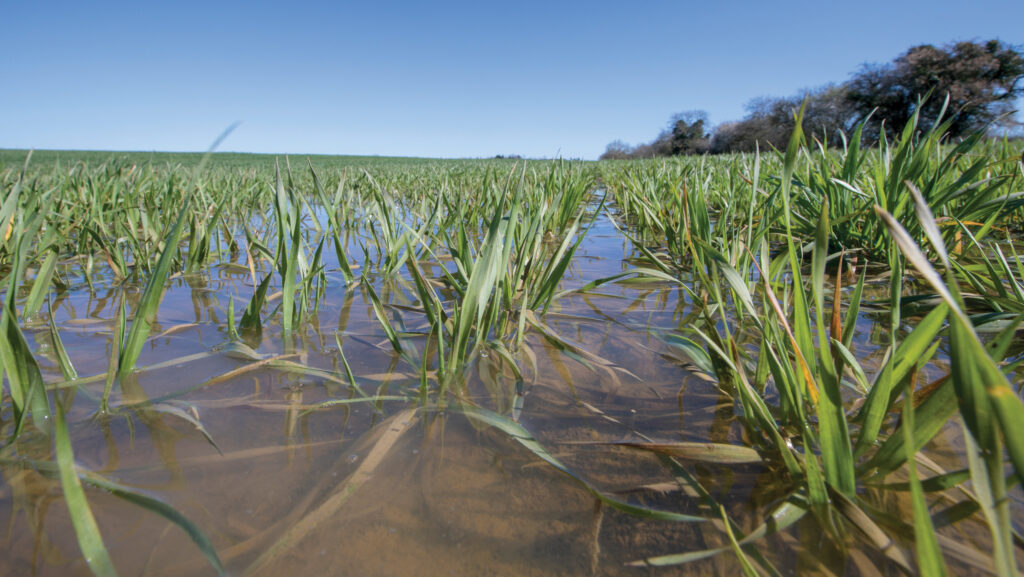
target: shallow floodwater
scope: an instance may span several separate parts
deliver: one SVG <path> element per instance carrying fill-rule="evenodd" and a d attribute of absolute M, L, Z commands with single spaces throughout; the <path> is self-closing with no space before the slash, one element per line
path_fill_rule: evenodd
<path fill-rule="evenodd" d="M 494 354 L 480 354 L 461 395 L 486 408 L 513 417 L 553 455 L 592 486 L 623 501 L 713 519 L 700 523 L 662 522 L 630 516 L 603 505 L 581 483 L 541 460 L 515 439 L 458 411 L 417 402 L 418 370 L 393 355 L 362 287 L 348 288 L 334 270 L 318 315 L 287 340 L 273 321 L 251 345 L 258 358 L 229 345 L 226 308 L 232 295 L 238 319 L 252 291 L 250 276 L 236 267 L 214 267 L 204 274 L 174 278 L 160 308 L 159 325 L 137 365 L 151 368 L 115 385 L 111 414 L 98 413 L 103 380 L 57 392 L 67 410 L 77 465 L 172 504 L 207 533 L 230 574 L 294 575 L 735 575 L 742 569 L 732 551 L 676 568 L 635 568 L 626 563 L 652 556 L 728 546 L 716 515 L 678 487 L 673 473 L 656 455 L 609 443 L 642 439 L 742 444 L 743 429 L 731 399 L 706 378 L 690 370 L 690 360 L 659 338 L 685 324 L 689 310 L 680 289 L 665 283 L 604 285 L 591 294 L 561 298 L 542 320 L 558 337 L 607 362 L 606 367 L 565 351 L 537 331 L 530 332 L 518 361 L 524 374 L 520 383 Z M 87 575 L 90 571 L 78 550 L 58 481 L 30 467 L 9 463 L 0 467 L 0 514 L 4 520 L 0 575 Z M 185 533 L 164 519 L 102 491 L 86 490 L 112 558 L 122 575 L 206 575 L 214 573 Z M 72 362 L 82 377 L 106 372 L 122 290 L 132 303 L 142 288 L 97 282 L 61 295 L 52 303 L 57 324 Z M 784 574 L 899 574 L 876 549 L 851 538 L 846 552 L 829 545 L 809 515 L 794 527 L 759 542 L 758 549 Z M 745 530 L 751 530 L 788 492 L 783 472 L 769 465 L 683 464 Z M 562 286 L 568 288 L 625 270 L 633 250 L 603 214 L 586 237 Z M 374 286 L 411 332 L 427 323 L 415 310 L 415 293 L 395 279 Z M 335 334 L 365 394 L 407 396 L 411 400 L 345 404 L 309 411 L 321 402 L 349 398 Z M 858 357 L 880 357 L 878 332 L 867 306 L 855 338 Z M 61 381 L 42 323 L 28 324 L 48 381 Z M 958 461 L 959 427 L 949 427 L 928 454 L 940 462 Z M 337 381 L 259 363 L 272 357 L 332 372 Z M 45 458 L 50 447 L 33 445 L 31 431 L 17 449 L 19 456 Z M 986 532 L 968 522 L 957 525 L 956 535 L 983 544 Z M 908 518 L 909 510 L 901 498 L 879 496 L 890 514 Z M 426 339 L 412 338 L 421 353 Z"/>

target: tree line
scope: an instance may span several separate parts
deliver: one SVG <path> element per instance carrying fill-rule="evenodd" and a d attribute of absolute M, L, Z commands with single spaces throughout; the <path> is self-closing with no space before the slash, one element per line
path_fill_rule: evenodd
<path fill-rule="evenodd" d="M 925 131 L 937 121 L 945 105 L 945 120 L 952 121 L 947 134 L 956 137 L 995 126 L 1020 128 L 1022 124 L 1013 119 L 1014 101 L 1024 93 L 1024 51 L 996 39 L 983 42 L 962 41 L 939 47 L 924 45 L 913 47 L 890 63 L 864 66 L 845 83 L 828 85 L 783 98 L 765 97 L 755 98 L 746 105 L 747 114 L 742 120 L 722 123 L 712 129 L 706 111 L 690 111 L 672 115 L 666 128 L 652 142 L 633 146 L 617 140 L 608 145 L 601 159 L 634 158 L 712 153 L 746 152 L 769 147 L 784 148 L 794 128 L 796 111 L 804 107 L 803 127 L 806 134 L 827 145 L 840 144 L 839 131 L 849 135 L 857 125 L 864 122 L 863 137 L 867 145 L 900 133 L 919 108 L 918 127 Z"/>

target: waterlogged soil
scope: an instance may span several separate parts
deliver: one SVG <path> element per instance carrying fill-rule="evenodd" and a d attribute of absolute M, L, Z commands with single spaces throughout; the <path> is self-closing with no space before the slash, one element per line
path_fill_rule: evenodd
<path fill-rule="evenodd" d="M 229 345 L 227 308 L 232 297 L 238 319 L 253 290 L 249 273 L 236 266 L 215 266 L 201 274 L 175 277 L 164 295 L 155 332 L 137 365 L 147 368 L 114 386 L 111 411 L 99 412 L 103 379 L 56 392 L 67 411 L 77 465 L 172 505 L 206 533 L 230 574 L 294 575 L 736 575 L 743 569 L 731 551 L 673 568 L 642 568 L 627 564 L 651 556 L 728 547 L 719 511 L 710 511 L 683 489 L 658 455 L 608 443 L 631 440 L 690 441 L 742 444 L 744 432 L 732 399 L 661 338 L 688 322 L 684 291 L 665 283 L 604 285 L 592 294 L 561 298 L 542 320 L 553 333 L 591 358 L 531 330 L 520 354 L 521 384 L 495 353 L 479 353 L 462 396 L 500 414 L 511 416 L 579 478 L 574 479 L 538 457 L 510 434 L 467 417 L 452 400 L 447 408 L 418 400 L 419 371 L 393 355 L 362 287 L 347 288 L 334 268 L 319 312 L 299 331 L 286 337 L 272 319 L 260 337 L 247 341 L 259 357 Z M 78 548 L 59 484 L 52 472 L 10 462 L 0 466 L 0 515 L 4 520 L 0 575 L 88 575 L 90 571 Z M 161 517 L 103 491 L 85 489 L 111 557 L 122 575 L 209 575 L 215 573 L 185 532 Z M 86 377 L 107 371 L 121 294 L 132 304 L 142 289 L 101 277 L 57 297 L 52 304 L 57 327 L 79 375 Z M 785 532 L 762 539 L 757 548 L 782 574 L 895 575 L 899 570 L 852 532 L 844 552 L 829 543 L 810 514 Z M 789 493 L 783 469 L 769 464 L 723 465 L 683 461 L 684 466 L 747 532 Z M 564 283 L 566 289 L 627 269 L 634 249 L 602 215 L 587 236 Z M 409 286 L 393 279 L 374 286 L 411 333 L 427 326 Z M 599 501 L 580 480 L 621 501 L 709 519 L 691 523 L 650 520 L 622 513 Z M 408 396 L 409 401 L 341 404 L 310 411 L 321 402 L 352 397 L 337 348 L 336 334 L 364 394 Z M 855 339 L 855 349 L 868 370 L 886 339 L 866 306 Z M 44 321 L 32 321 L 26 330 L 49 382 L 62 381 Z M 950 426 L 930 447 L 927 455 L 952 469 L 963 468 L 958 426 Z M 986 536 L 979 523 L 963 522 L 949 534 L 984 551 Z M 49 448 L 28 430 L 16 450 L 18 457 L 49 459 Z M 272 357 L 332 372 L 338 379 L 286 371 L 262 362 Z M 880 494 L 879 507 L 897 518 L 910 518 L 903 496 Z M 420 356 L 426 339 L 410 337 Z M 959 573 L 975 570 L 949 560 Z"/>

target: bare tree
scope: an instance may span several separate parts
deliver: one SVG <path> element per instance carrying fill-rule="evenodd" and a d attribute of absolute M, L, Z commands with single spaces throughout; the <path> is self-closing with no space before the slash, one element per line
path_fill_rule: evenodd
<path fill-rule="evenodd" d="M 825 144 L 839 143 L 838 132 L 849 130 L 853 115 L 845 100 L 845 88 L 837 85 L 827 85 L 816 89 L 806 90 L 795 96 L 784 98 L 761 97 L 753 99 L 747 104 L 747 116 L 741 121 L 724 124 L 718 127 L 711 141 L 710 151 L 714 153 L 731 152 L 749 152 L 758 147 L 765 149 L 770 147 L 781 148 L 785 147 L 795 127 L 795 121 L 798 111 L 803 107 L 803 130 L 811 137 Z"/>
<path fill-rule="evenodd" d="M 631 157 L 632 149 L 629 145 L 621 140 L 615 140 L 607 145 L 605 152 L 599 157 L 600 160 L 613 159 L 626 159 Z"/>

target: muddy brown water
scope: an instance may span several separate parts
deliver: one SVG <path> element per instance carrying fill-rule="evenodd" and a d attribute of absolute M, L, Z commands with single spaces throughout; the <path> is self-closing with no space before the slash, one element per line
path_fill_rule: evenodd
<path fill-rule="evenodd" d="M 166 398 L 149 409 L 98 413 L 102 381 L 63 391 L 77 465 L 171 504 L 198 525 L 213 542 L 229 574 L 292 575 L 735 575 L 742 569 L 731 551 L 676 568 L 635 568 L 626 563 L 653 556 L 729 545 L 717 523 L 673 523 L 633 517 L 602 505 L 582 484 L 552 467 L 504 433 L 458 413 L 410 402 L 361 403 L 303 412 L 320 402 L 350 396 L 348 388 L 317 377 L 261 368 L 203 387 L 203 381 L 250 364 L 220 348 L 228 339 L 225 323 L 229 295 L 234 295 L 238 318 L 252 290 L 246 275 L 215 266 L 202 275 L 174 278 L 161 303 L 157 333 L 140 357 L 139 367 L 170 363 L 122 382 L 113 403 Z M 534 331 L 526 338 L 521 392 L 495 355 L 479 355 L 462 395 L 498 413 L 515 415 L 551 454 L 604 493 L 648 507 L 715 517 L 675 486 L 673 475 L 655 455 L 599 443 L 642 439 L 743 444 L 743 431 L 731 399 L 688 368 L 687 360 L 657 337 L 684 323 L 688 310 L 680 289 L 665 284 L 603 286 L 594 294 L 570 296 L 558 302 L 544 320 L 559 336 L 616 365 L 611 371 L 590 368 Z M 291 360 L 342 374 L 334 336 L 340 333 L 351 367 L 367 394 L 416 396 L 417 371 L 392 355 L 363 291 L 347 288 L 333 271 L 324 304 L 289 346 L 273 321 L 254 347 L 263 355 L 297 354 Z M 58 481 L 30 467 L 8 462 L 0 468 L 0 515 L 4 520 L 0 575 L 87 575 L 90 571 L 78 550 Z M 113 561 L 122 575 L 208 575 L 214 573 L 184 532 L 160 517 L 102 491 L 86 490 Z M 57 325 L 80 376 L 106 371 L 121 292 L 136 299 L 141 288 L 100 282 L 59 296 L 54 303 Z M 900 574 L 879 552 L 852 534 L 843 551 L 828 542 L 809 515 L 793 528 L 762 540 L 757 547 L 783 574 Z M 686 467 L 745 529 L 750 531 L 789 490 L 782 470 L 772 465 L 731 466 L 687 463 Z M 624 270 L 632 249 L 603 216 L 583 243 L 563 285 L 569 287 Z M 856 350 L 867 366 L 881 355 L 879 332 L 868 310 L 857 327 Z M 959 427 L 950 427 L 930 446 L 929 456 L 945 464 L 961 462 Z M 48 381 L 62 380 L 45 339 L 45 324 L 27 327 Z M 970 520 L 946 531 L 984 550 L 986 531 Z M 49 451 L 29 431 L 13 450 L 18 457 L 46 458 Z M 413 293 L 396 283 L 378 288 L 393 303 L 414 305 Z M 877 501 L 893 515 L 910 517 L 902 496 L 879 495 Z M 412 331 L 426 323 L 413 312 L 394 310 Z M 218 448 L 191 422 L 180 414 L 195 416 Z"/>

